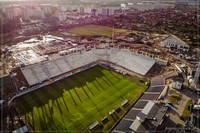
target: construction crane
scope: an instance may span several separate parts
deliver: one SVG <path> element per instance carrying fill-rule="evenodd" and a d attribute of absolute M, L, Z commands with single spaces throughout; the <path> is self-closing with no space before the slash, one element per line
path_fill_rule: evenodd
<path fill-rule="evenodd" d="M 115 32 L 115 30 L 113 26 L 112 35 L 112 45 L 114 48 L 114 42 L 113 44 Z"/>

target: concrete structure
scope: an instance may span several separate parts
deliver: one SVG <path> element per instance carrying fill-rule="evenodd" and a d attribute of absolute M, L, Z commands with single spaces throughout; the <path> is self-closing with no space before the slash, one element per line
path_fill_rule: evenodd
<path fill-rule="evenodd" d="M 28 128 L 25 126 L 22 127 L 17 129 L 12 132 L 13 133 L 28 133 Z"/>
<path fill-rule="evenodd" d="M 172 88 L 180 90 L 183 86 L 183 78 L 178 77 L 174 77 L 172 80 Z"/>
<path fill-rule="evenodd" d="M 92 130 L 99 126 L 99 122 L 97 121 L 96 121 L 91 125 L 90 124 L 89 129 Z"/>
<path fill-rule="evenodd" d="M 161 41 L 160 46 L 168 48 L 173 48 L 178 50 L 187 51 L 189 50 L 189 45 L 187 44 L 183 41 L 177 37 L 173 35 L 171 35 L 169 36 L 163 40 Z"/>
<path fill-rule="evenodd" d="M 114 64 L 122 67 L 132 71 L 141 75 L 146 75 L 146 74 L 152 67 L 156 62 L 155 60 L 141 56 L 138 56 L 134 54 L 129 51 L 127 51 L 116 49 L 92 49 L 88 51 L 83 51 L 70 54 L 62 57 L 55 60 L 47 61 L 37 64 L 21 68 L 21 70 L 26 79 L 29 84 L 30 85 L 34 85 L 42 82 L 46 80 L 62 74 L 73 70 L 100 60 L 103 60 L 114 63 Z"/>

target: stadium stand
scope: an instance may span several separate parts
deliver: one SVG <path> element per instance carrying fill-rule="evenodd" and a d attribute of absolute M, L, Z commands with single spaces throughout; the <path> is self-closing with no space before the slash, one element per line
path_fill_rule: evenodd
<path fill-rule="evenodd" d="M 37 66 L 33 68 L 33 69 L 35 76 L 35 78 L 36 76 L 39 81 L 43 81 L 47 79 L 48 79 L 48 77 L 41 67 L 42 66 Z"/>
<path fill-rule="evenodd" d="M 59 65 L 59 67 L 63 73 L 71 69 L 71 68 L 67 66 L 69 66 L 67 62 L 66 62 L 64 58 L 60 58 L 54 61 L 55 63 L 55 65 L 56 63 L 58 67 Z"/>
<path fill-rule="evenodd" d="M 27 81 L 30 86 L 40 83 L 48 79 L 50 79 L 54 77 L 81 67 L 86 65 L 97 61 L 102 60 L 108 61 L 132 71 L 141 75 L 146 75 L 146 74 L 156 62 L 155 60 L 141 56 L 136 55 L 128 51 L 113 48 L 111 49 L 92 49 L 88 51 L 79 52 L 64 56 L 54 60 L 43 62 L 42 63 L 29 66 L 22 68 L 21 69 L 22 72 Z"/>
<path fill-rule="evenodd" d="M 35 76 L 32 70 L 33 67 L 24 67 L 26 68 L 22 68 L 21 70 L 29 85 L 33 85 L 40 82 L 39 80 L 38 82 L 38 80 Z"/>
<path fill-rule="evenodd" d="M 54 61 L 48 61 L 50 62 L 46 62 L 41 66 L 43 67 L 45 72 L 48 74 L 49 78 L 52 78 L 58 75 L 62 74 L 62 70 L 61 72 L 60 69 L 55 65 Z"/>

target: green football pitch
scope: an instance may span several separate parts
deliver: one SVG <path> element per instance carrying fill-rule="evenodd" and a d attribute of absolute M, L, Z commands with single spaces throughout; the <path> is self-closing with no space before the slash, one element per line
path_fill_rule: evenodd
<path fill-rule="evenodd" d="M 73 34 L 87 36 L 99 35 L 100 36 L 111 36 L 113 31 L 113 28 L 111 27 L 96 25 L 86 25 L 82 26 L 73 28 L 67 30 L 66 32 Z M 127 32 L 126 31 L 128 30 L 122 29 L 115 29 L 115 33 Z"/>
<path fill-rule="evenodd" d="M 115 72 L 106 69 L 100 66 L 96 66 L 94 67 L 64 79 L 48 86 L 44 87 L 32 92 L 22 96 L 18 98 L 14 101 L 14 105 L 24 121 L 35 131 L 38 132 L 50 131 L 55 132 L 81 132 L 88 131 L 89 126 L 96 121 L 101 121 L 102 117 L 108 116 L 110 122 L 111 121 L 108 112 L 119 107 L 123 108 L 120 103 L 127 99 L 132 103 L 135 102 L 146 88 L 148 86 L 137 77 L 124 76 Z M 105 131 L 109 130 L 116 122 L 107 123 L 106 129 L 102 129 Z"/>

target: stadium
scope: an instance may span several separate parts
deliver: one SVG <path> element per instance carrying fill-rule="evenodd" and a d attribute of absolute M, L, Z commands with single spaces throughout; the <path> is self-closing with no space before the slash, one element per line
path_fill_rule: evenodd
<path fill-rule="evenodd" d="M 148 80 L 145 77 L 149 72 L 158 62 L 154 59 L 136 54 L 126 49 L 109 48 L 101 49 L 85 49 L 77 50 L 73 53 L 61 57 L 54 60 L 50 60 L 24 67 L 20 71 L 23 76 L 24 83 L 29 87 L 20 91 L 11 98 L 10 99 L 9 104 L 13 104 L 19 114 L 29 129 L 36 132 L 43 132 L 47 131 L 56 132 L 76 132 L 81 131 L 86 132 L 101 131 L 110 131 L 117 122 L 130 108 L 148 87 L 147 84 Z"/>

